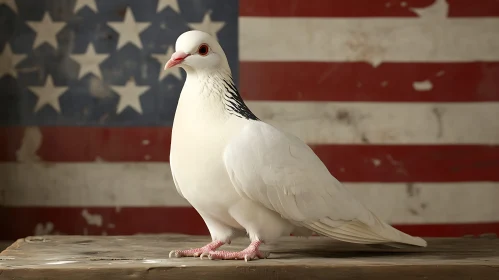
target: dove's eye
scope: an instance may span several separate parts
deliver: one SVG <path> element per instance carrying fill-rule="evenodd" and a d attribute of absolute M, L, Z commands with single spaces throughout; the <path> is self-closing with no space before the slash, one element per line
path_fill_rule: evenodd
<path fill-rule="evenodd" d="M 208 45 L 204 44 L 202 44 L 199 46 L 198 53 L 203 56 L 204 56 L 208 54 L 209 50 L 209 49 Z"/>

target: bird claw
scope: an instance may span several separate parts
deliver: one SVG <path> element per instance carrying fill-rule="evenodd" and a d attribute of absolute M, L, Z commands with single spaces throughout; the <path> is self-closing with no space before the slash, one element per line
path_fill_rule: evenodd
<path fill-rule="evenodd" d="M 176 250 L 170 251 L 169 256 L 169 258 L 172 258 L 172 254 L 174 258 L 191 257 L 197 257 L 201 256 L 206 255 L 207 251 L 201 251 L 200 249 L 196 250 L 194 249 L 190 249 L 192 250 L 183 250 L 185 251 Z"/>
<path fill-rule="evenodd" d="M 170 258 L 172 258 L 172 255 L 173 253 L 175 258 L 179 258 L 181 257 L 181 253 L 180 252 L 176 250 L 172 250 L 171 252 L 170 250 L 169 257 Z"/>
<path fill-rule="evenodd" d="M 194 257 L 198 257 L 204 252 L 195 252 L 191 255 Z"/>
<path fill-rule="evenodd" d="M 262 259 L 266 259 L 271 254 L 268 252 L 263 252 L 258 249 L 261 243 L 260 241 L 255 241 L 250 244 L 247 248 L 243 250 L 238 252 L 222 251 L 214 251 L 220 247 L 223 243 L 219 241 L 214 241 L 204 247 L 184 250 L 172 250 L 169 254 L 169 258 L 176 257 L 174 258 L 191 257 L 199 257 L 202 261 L 206 257 L 210 260 L 243 260 L 247 262 L 257 258 Z"/>
<path fill-rule="evenodd" d="M 209 252 L 204 252 L 199 256 L 202 261 L 204 258 L 204 257 L 208 257 L 206 258 L 211 259 L 210 256 Z"/>
<path fill-rule="evenodd" d="M 203 252 L 202 257 L 207 256 L 209 260 L 243 260 L 246 262 L 257 259 L 265 259 L 269 257 L 270 253 L 268 252 L 262 252 L 258 250 L 244 250 L 239 252 L 219 251 L 212 251 L 208 253 L 204 253 Z"/>
<path fill-rule="evenodd" d="M 169 258 L 172 258 L 172 254 L 175 258 L 190 257 L 198 257 L 210 252 L 211 251 L 216 249 L 223 245 L 224 243 L 220 241 L 212 241 L 212 242 L 208 244 L 203 247 L 184 250 L 174 250 L 170 251 L 169 256 Z"/>

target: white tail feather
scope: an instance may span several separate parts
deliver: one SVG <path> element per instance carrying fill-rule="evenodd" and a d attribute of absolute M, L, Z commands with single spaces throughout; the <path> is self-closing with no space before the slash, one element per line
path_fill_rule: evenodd
<path fill-rule="evenodd" d="M 354 221 L 346 223 L 340 226 L 337 226 L 337 222 L 326 219 L 321 219 L 321 221 L 307 223 L 305 226 L 320 234 L 346 242 L 365 244 L 380 244 L 398 248 L 402 248 L 407 247 L 407 245 L 423 247 L 427 247 L 427 242 L 423 239 L 419 237 L 414 237 L 400 231 L 380 220 L 377 216 L 370 212 L 370 221 L 369 225 L 360 221 Z"/>

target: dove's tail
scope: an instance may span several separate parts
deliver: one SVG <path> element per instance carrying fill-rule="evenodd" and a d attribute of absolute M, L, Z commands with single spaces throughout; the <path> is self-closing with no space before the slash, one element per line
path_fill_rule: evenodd
<path fill-rule="evenodd" d="M 369 225 L 360 221 L 353 221 L 339 225 L 338 222 L 328 219 L 323 219 L 319 222 L 313 222 L 305 225 L 310 229 L 320 234 L 336 239 L 347 242 L 373 245 L 377 246 L 382 245 L 386 245 L 391 247 L 400 248 L 415 246 L 422 247 L 426 247 L 427 243 L 425 240 L 419 237 L 413 237 L 396 229 L 379 219 L 376 215 L 369 211 L 370 220 Z"/>

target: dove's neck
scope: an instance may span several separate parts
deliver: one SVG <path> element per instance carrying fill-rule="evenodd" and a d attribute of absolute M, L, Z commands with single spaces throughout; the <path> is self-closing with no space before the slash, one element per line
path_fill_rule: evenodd
<path fill-rule="evenodd" d="M 230 71 L 231 70 L 222 69 L 215 71 L 205 71 L 187 72 L 187 77 L 182 95 L 186 94 L 185 98 L 190 100 L 189 102 L 192 106 L 193 102 L 198 103 L 205 108 L 201 109 L 206 111 L 206 107 L 211 108 L 213 113 L 222 115 L 228 117 L 236 117 L 251 120 L 258 120 L 258 119 L 247 106 L 240 95 L 233 81 Z"/>

